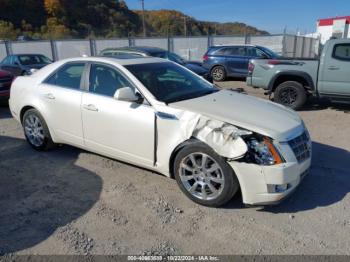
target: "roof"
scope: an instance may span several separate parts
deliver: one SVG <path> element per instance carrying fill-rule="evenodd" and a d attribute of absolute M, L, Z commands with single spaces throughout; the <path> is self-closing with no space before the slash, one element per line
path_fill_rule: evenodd
<path fill-rule="evenodd" d="M 331 26 L 333 25 L 335 20 L 346 20 L 346 24 L 350 24 L 350 16 L 343 16 L 341 17 L 327 18 L 323 19 L 319 19 L 318 22 L 318 26 Z"/>
<path fill-rule="evenodd" d="M 136 57 L 128 58 L 124 57 L 120 58 L 116 57 L 82 57 L 70 58 L 63 60 L 58 61 L 64 63 L 68 62 L 81 61 L 103 62 L 110 62 L 119 64 L 123 66 L 127 65 L 140 64 L 153 63 L 166 62 L 168 61 L 160 58 L 150 57 Z"/>
<path fill-rule="evenodd" d="M 217 47 L 221 47 L 219 48 L 224 47 L 257 47 L 257 45 L 247 44 L 221 44 L 223 45 L 219 44 L 218 45 L 214 45 L 209 48 Z"/>
<path fill-rule="evenodd" d="M 112 48 L 108 48 L 102 51 L 120 50 L 135 51 L 150 53 L 157 52 L 165 52 L 167 51 L 161 48 L 156 47 L 142 46 L 134 46 L 132 47 L 126 47 Z"/>

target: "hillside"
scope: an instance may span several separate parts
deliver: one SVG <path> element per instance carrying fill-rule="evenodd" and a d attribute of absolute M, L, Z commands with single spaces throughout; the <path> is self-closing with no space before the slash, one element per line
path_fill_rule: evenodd
<path fill-rule="evenodd" d="M 211 34 L 220 35 L 236 35 L 238 34 L 265 35 L 270 33 L 242 23 L 237 22 L 227 23 L 223 23 L 203 21 L 199 21 L 176 10 L 155 10 L 149 11 L 148 9 L 145 13 L 145 17 L 147 28 L 147 34 L 151 36 L 165 36 L 169 34 L 170 36 L 185 35 L 185 29 L 186 31 L 186 35 L 194 36 Z M 141 19 L 142 15 L 142 10 L 133 10 Z M 186 29 L 184 28 L 186 23 Z"/>
<path fill-rule="evenodd" d="M 137 36 L 143 36 L 142 17 L 142 13 L 138 10 L 130 10 L 123 0 L 12 0 L 0 0 L 0 39 L 15 39 L 20 35 L 26 36 L 38 39 L 83 38 L 103 38 Z M 222 23 L 199 21 L 182 13 L 174 10 L 145 11 L 147 36 L 175 36 L 184 35 L 195 36 L 211 34 L 224 35 L 246 34 L 263 35 L 268 33 L 242 23 Z"/>

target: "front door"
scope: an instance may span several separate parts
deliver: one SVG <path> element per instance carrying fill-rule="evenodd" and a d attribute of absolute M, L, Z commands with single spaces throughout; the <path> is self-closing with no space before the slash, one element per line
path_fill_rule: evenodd
<path fill-rule="evenodd" d="M 90 66 L 88 93 L 84 93 L 82 99 L 82 114 L 85 146 L 93 151 L 126 161 L 140 164 L 149 167 L 153 166 L 154 156 L 154 122 L 155 114 L 153 108 L 147 104 L 139 104 L 117 100 L 113 97 L 117 89 L 124 87 L 131 87 L 137 92 L 133 84 L 116 68 L 108 65 L 95 63 Z"/>
<path fill-rule="evenodd" d="M 329 95 L 350 97 L 350 43 L 342 43 L 340 44 L 335 44 L 333 48 L 334 49 L 329 52 L 333 54 L 325 59 L 324 60 L 324 64 L 321 64 L 322 71 L 320 72 L 319 83 L 319 90 L 320 94 Z"/>

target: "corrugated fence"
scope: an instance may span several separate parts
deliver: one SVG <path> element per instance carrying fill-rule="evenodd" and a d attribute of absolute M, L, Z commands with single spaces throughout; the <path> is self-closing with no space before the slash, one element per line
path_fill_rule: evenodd
<path fill-rule="evenodd" d="M 0 42 L 0 61 L 8 54 L 41 53 L 54 60 L 57 60 L 85 55 L 91 56 L 98 55 L 103 49 L 108 48 L 130 46 L 150 46 L 159 47 L 176 53 L 186 59 L 191 60 L 201 60 L 208 47 L 214 45 L 247 44 L 260 45 L 269 48 L 279 54 L 288 57 L 309 58 L 313 58 L 318 55 L 319 43 L 319 39 L 290 35 L 270 35 L 266 36 L 220 36 L 198 37 L 182 37 L 160 38 L 134 38 L 93 40 L 95 39 L 84 40 L 74 39 L 75 40 L 35 41 L 28 41 L 20 42 L 14 41 Z"/>

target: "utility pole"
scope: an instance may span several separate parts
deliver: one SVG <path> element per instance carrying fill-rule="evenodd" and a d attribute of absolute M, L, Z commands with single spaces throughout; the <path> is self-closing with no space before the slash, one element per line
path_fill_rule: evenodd
<path fill-rule="evenodd" d="M 186 38 L 187 36 L 187 20 L 186 22 L 187 17 L 185 16 L 183 17 L 184 21 L 184 34 Z"/>
<path fill-rule="evenodd" d="M 145 17 L 145 11 L 144 4 L 144 0 L 140 0 L 141 2 L 142 8 L 142 12 L 143 28 L 143 36 L 146 37 L 146 32 Z"/>

